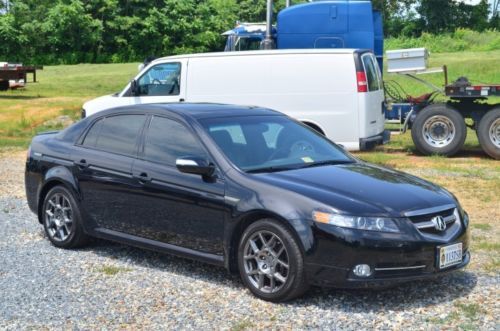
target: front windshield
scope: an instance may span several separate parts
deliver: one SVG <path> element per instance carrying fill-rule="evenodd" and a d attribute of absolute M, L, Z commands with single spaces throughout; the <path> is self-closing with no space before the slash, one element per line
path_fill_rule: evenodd
<path fill-rule="evenodd" d="M 284 116 L 253 116 L 205 119 L 199 121 L 214 141 L 229 159 L 240 169 L 247 172 L 266 172 L 286 170 L 330 164 L 349 163 L 355 161 L 347 153 L 324 137 L 310 129 Z"/>

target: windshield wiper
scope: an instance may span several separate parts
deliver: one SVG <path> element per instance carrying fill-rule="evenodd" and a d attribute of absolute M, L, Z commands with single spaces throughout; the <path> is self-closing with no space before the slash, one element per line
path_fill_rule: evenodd
<path fill-rule="evenodd" d="M 297 169 L 293 167 L 274 166 L 268 166 L 270 167 L 265 167 L 252 169 L 245 171 L 248 173 L 259 173 L 276 172 L 290 170 Z"/>
<path fill-rule="evenodd" d="M 322 166 L 329 165 L 334 165 L 345 164 L 354 163 L 354 161 L 352 160 L 327 160 L 323 161 L 320 161 L 312 163 L 306 164 L 305 164 L 299 168 L 305 168 Z"/>

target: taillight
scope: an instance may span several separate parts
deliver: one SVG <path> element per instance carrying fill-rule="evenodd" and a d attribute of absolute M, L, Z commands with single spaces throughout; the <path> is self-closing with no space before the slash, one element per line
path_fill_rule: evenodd
<path fill-rule="evenodd" d="M 358 92 L 368 92 L 368 84 L 365 72 L 361 71 L 362 72 L 357 72 L 357 82 Z"/>

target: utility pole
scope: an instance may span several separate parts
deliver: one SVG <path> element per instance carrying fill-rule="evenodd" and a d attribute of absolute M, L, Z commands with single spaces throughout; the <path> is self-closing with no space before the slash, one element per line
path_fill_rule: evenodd
<path fill-rule="evenodd" d="M 272 28 L 273 6 L 273 0 L 267 0 L 266 22 L 266 32 L 265 39 L 261 42 L 260 47 L 261 49 L 265 50 L 274 49 L 275 47 L 275 43 L 272 37 Z"/>

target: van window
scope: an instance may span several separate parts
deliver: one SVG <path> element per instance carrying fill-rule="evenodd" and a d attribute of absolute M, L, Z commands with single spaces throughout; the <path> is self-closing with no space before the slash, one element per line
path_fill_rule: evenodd
<path fill-rule="evenodd" d="M 146 117 L 145 115 L 119 115 L 117 116 L 108 117 L 96 123 L 101 126 L 100 131 L 95 146 L 97 149 L 118 154 L 131 155 L 135 154 L 135 149 L 139 134 L 144 124 Z M 92 141 L 94 125 L 85 139 L 83 145 L 87 147 L 87 141 L 88 139 L 90 144 Z"/>
<path fill-rule="evenodd" d="M 378 65 L 375 60 L 372 54 L 367 53 L 361 57 L 366 76 L 367 77 L 368 89 L 370 91 L 375 91 L 380 90 L 382 86 L 381 81 Z"/>
<path fill-rule="evenodd" d="M 144 96 L 160 96 L 179 95 L 180 91 L 181 63 L 169 63 L 159 64 L 152 67 L 138 80 L 138 87 L 139 95 Z"/>

